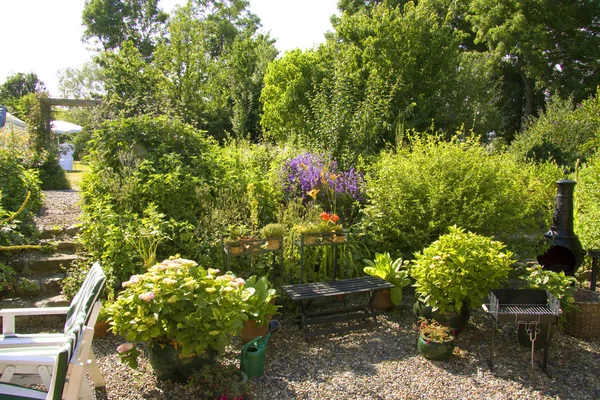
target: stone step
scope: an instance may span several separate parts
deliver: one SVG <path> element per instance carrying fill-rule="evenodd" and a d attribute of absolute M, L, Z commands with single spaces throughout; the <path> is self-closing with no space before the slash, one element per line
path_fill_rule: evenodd
<path fill-rule="evenodd" d="M 59 273 L 46 276 L 27 278 L 25 279 L 30 279 L 37 288 L 38 290 L 38 294 L 42 296 L 56 296 L 61 294 L 62 291 L 61 282 L 65 277 L 67 275 L 63 273 Z M 20 278 L 24 280 L 24 277 Z"/>
<path fill-rule="evenodd" d="M 60 253 L 48 254 L 37 251 L 32 251 L 19 254 L 8 260 L 8 264 L 20 275 L 29 277 L 42 276 L 63 272 L 62 267 L 66 268 L 72 264 L 73 262 L 81 257 L 76 254 L 62 254 Z"/>
<path fill-rule="evenodd" d="M 40 239 L 73 238 L 79 233 L 80 229 L 80 225 L 71 225 L 73 226 L 57 227 L 39 227 L 39 235 Z"/>

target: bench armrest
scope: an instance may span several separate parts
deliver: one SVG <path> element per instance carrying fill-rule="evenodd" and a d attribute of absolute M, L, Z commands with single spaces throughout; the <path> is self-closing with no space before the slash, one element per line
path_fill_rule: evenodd
<path fill-rule="evenodd" d="M 15 316 L 30 316 L 53 315 L 66 315 L 70 307 L 43 307 L 41 308 L 18 308 L 10 309 L 12 308 L 0 309 L 0 317 L 2 317 L 2 333 L 5 335 L 15 335 Z"/>

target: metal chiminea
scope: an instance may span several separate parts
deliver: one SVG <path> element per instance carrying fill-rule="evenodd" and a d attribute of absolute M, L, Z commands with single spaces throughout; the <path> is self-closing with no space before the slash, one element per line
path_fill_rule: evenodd
<path fill-rule="evenodd" d="M 574 209 L 573 194 L 576 182 L 571 180 L 557 180 L 558 190 L 551 228 L 544 236 L 549 242 L 551 246 L 547 252 L 537 258 L 539 264 L 545 269 L 557 272 L 563 271 L 567 275 L 573 275 L 577 269 L 582 263 L 584 258 L 584 250 L 578 238 L 573 229 L 573 213 Z"/>

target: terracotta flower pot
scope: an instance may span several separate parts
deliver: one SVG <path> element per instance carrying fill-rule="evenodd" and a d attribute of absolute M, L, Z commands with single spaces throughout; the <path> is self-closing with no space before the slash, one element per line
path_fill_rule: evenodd
<path fill-rule="evenodd" d="M 110 327 L 110 324 L 106 321 L 97 321 L 94 327 L 94 333 L 93 337 L 95 338 L 99 338 L 104 337 L 106 336 Z"/>
<path fill-rule="evenodd" d="M 392 310 L 394 306 L 392 302 L 391 303 L 390 290 L 388 289 L 383 289 L 377 291 L 374 296 L 373 306 L 375 310 L 380 311 L 388 311 Z"/>
<path fill-rule="evenodd" d="M 281 244 L 281 240 L 279 239 L 267 239 L 265 245 L 265 249 L 270 250 L 276 250 L 280 249 Z"/>
<path fill-rule="evenodd" d="M 268 332 L 268 322 L 264 325 L 258 326 L 254 320 L 245 320 L 243 326 L 243 328 L 240 334 L 241 339 L 244 344 L 255 338 L 259 336 L 265 336 Z"/>

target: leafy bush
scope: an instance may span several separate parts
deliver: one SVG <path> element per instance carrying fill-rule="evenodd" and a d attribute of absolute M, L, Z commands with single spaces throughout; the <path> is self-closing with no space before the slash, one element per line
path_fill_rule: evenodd
<path fill-rule="evenodd" d="M 446 231 L 448 226 L 457 225 L 474 232 L 486 235 L 494 235 L 512 247 L 513 251 L 531 248 L 526 235 L 533 232 L 538 239 L 540 231 L 547 227 L 552 214 L 555 191 L 555 181 L 561 177 L 561 172 L 555 165 L 544 163 L 536 165 L 519 161 L 507 154 L 489 155 L 474 138 L 444 142 L 431 138 L 415 138 L 411 147 L 399 149 L 397 153 L 385 152 L 374 165 L 367 178 L 367 194 L 369 203 L 365 210 L 367 217 L 364 223 L 382 248 L 391 252 L 401 252 L 406 256 L 430 243 Z"/>
<path fill-rule="evenodd" d="M 596 249 L 600 248 L 600 192 L 598 189 L 600 185 L 600 155 L 596 155 L 585 164 L 578 173 L 577 185 L 575 189 L 576 206 L 575 219 L 575 229 L 585 249 Z"/>
<path fill-rule="evenodd" d="M 587 100 L 575 108 L 570 100 L 562 100 L 558 97 L 552 97 L 545 110 L 539 118 L 530 120 L 522 133 L 517 136 L 511 146 L 510 151 L 518 156 L 539 161 L 554 160 L 560 165 L 573 170 L 578 159 L 585 159 L 590 156 L 596 151 L 600 136 L 600 87 L 598 95 Z"/>
<path fill-rule="evenodd" d="M 163 258 L 170 253 L 193 254 L 199 245 L 194 236 L 196 222 L 205 210 L 196 193 L 199 188 L 215 181 L 217 167 L 215 157 L 217 151 L 216 144 L 192 128 L 173 119 L 142 117 L 120 119 L 105 123 L 94 133 L 90 158 L 90 171 L 82 183 L 83 211 L 82 243 L 95 259 L 101 260 L 103 267 L 112 272 L 118 281 L 143 270 L 143 262 L 132 241 L 126 238 L 139 236 L 140 231 L 149 227 L 148 221 L 153 219 L 152 213 L 162 214 L 161 220 L 168 223 L 156 227 L 163 235 L 172 238 L 161 243 L 157 249 L 157 255 Z"/>
<path fill-rule="evenodd" d="M 70 184 L 66 176 L 64 169 L 59 165 L 58 158 L 55 156 L 49 156 L 42 164 L 39 168 L 39 176 L 41 183 L 41 190 L 66 190 L 70 189 Z"/>
<path fill-rule="evenodd" d="M 5 246 L 28 244 L 35 231 L 33 219 L 35 213 L 41 209 L 42 203 L 42 196 L 36 171 L 25 169 L 18 160 L 8 151 L 0 148 L 0 220 L 2 224 L 0 232 L 0 245 Z M 14 213 L 21 211 L 16 215 Z"/>
<path fill-rule="evenodd" d="M 457 227 L 449 227 L 449 233 L 442 236 L 421 252 L 415 254 L 415 260 L 410 270 L 410 274 L 415 280 L 415 291 L 420 300 L 435 311 L 439 309 L 441 313 L 452 312 L 459 313 L 464 306 L 471 310 L 477 309 L 487 297 L 490 290 L 500 288 L 508 279 L 510 267 L 514 262 L 511 251 L 505 251 L 505 245 L 502 243 Z"/>

